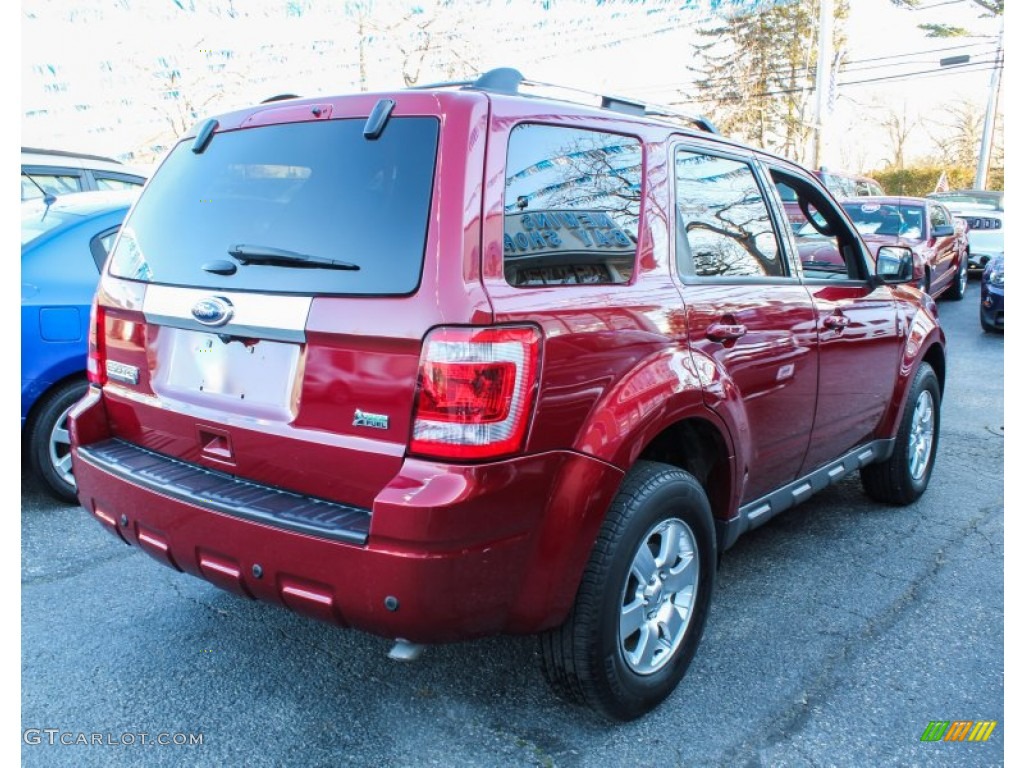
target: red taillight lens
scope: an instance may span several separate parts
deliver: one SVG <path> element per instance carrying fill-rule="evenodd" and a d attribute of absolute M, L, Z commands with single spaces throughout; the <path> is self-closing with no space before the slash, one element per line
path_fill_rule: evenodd
<path fill-rule="evenodd" d="M 541 336 L 538 329 L 530 327 L 444 328 L 433 331 L 426 338 L 421 356 L 416 408 L 410 452 L 437 458 L 480 459 L 513 453 L 521 449 L 526 435 L 536 387 Z"/>
<path fill-rule="evenodd" d="M 105 309 L 99 305 L 96 298 L 94 297 L 91 310 L 88 346 L 87 369 L 87 378 L 90 384 L 102 387 L 106 382 L 105 359 Z"/>

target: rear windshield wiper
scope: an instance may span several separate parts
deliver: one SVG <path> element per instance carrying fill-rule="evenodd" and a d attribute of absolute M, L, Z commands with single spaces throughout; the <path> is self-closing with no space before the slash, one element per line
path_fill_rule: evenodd
<path fill-rule="evenodd" d="M 360 266 L 350 262 L 336 260 L 304 254 L 298 252 L 270 247 L 242 244 L 238 244 L 229 248 L 227 253 L 243 265 L 253 264 L 274 265 L 302 268 L 316 268 L 346 270 L 360 270 Z"/>

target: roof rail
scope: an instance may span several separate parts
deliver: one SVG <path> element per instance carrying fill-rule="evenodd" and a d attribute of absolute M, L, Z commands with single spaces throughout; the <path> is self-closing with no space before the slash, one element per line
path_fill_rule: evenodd
<path fill-rule="evenodd" d="M 476 80 L 452 81 L 413 86 L 412 89 L 429 89 L 458 87 L 508 95 L 521 95 L 520 86 L 548 88 L 598 99 L 600 108 L 631 115 L 661 117 L 680 120 L 695 126 L 700 130 L 711 133 L 719 133 L 712 121 L 703 116 L 675 110 L 666 106 L 645 103 L 617 96 L 605 95 L 577 88 L 527 79 L 515 68 L 503 67 L 490 70 L 480 75 Z M 581 101 L 568 99 L 577 103 L 587 104 Z M 534 97 L 538 94 L 527 94 Z"/>
<path fill-rule="evenodd" d="M 48 149 L 21 146 L 21 152 L 52 156 L 104 161 L 121 164 L 121 161 L 111 157 L 69 151 Z"/>

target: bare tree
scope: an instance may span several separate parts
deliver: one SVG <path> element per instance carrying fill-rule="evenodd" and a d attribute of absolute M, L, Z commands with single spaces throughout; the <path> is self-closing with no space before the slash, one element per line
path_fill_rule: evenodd
<path fill-rule="evenodd" d="M 892 156 L 890 162 L 891 166 L 900 169 L 905 168 L 905 152 L 912 133 L 920 121 L 909 118 L 907 112 L 907 105 L 904 101 L 902 112 L 889 108 L 880 124 L 885 128 L 889 139 Z"/>
<path fill-rule="evenodd" d="M 923 23 L 918 25 L 918 28 L 926 32 L 926 36 L 936 38 L 964 37 L 973 35 L 971 30 L 963 27 L 942 23 Z M 1004 0 L 969 0 L 983 10 L 979 17 L 989 17 L 1002 15 L 1004 11 Z M 922 5 L 922 0 L 891 0 L 893 5 L 910 10 L 923 10 L 930 6 Z"/>
<path fill-rule="evenodd" d="M 970 167 L 977 163 L 978 149 L 982 136 L 984 113 L 983 109 L 977 105 L 968 101 L 959 101 L 949 106 L 946 111 L 944 120 L 933 120 L 925 124 L 925 130 L 935 145 L 941 162 L 948 165 Z"/>

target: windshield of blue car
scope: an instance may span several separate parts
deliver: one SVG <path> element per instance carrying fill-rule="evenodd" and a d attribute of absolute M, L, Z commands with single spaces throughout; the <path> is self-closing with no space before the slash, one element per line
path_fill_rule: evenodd
<path fill-rule="evenodd" d="M 917 205 L 902 205 L 871 203 L 854 203 L 844 202 L 843 206 L 857 228 L 862 235 L 890 236 L 913 240 L 923 238 L 924 207 Z"/>

